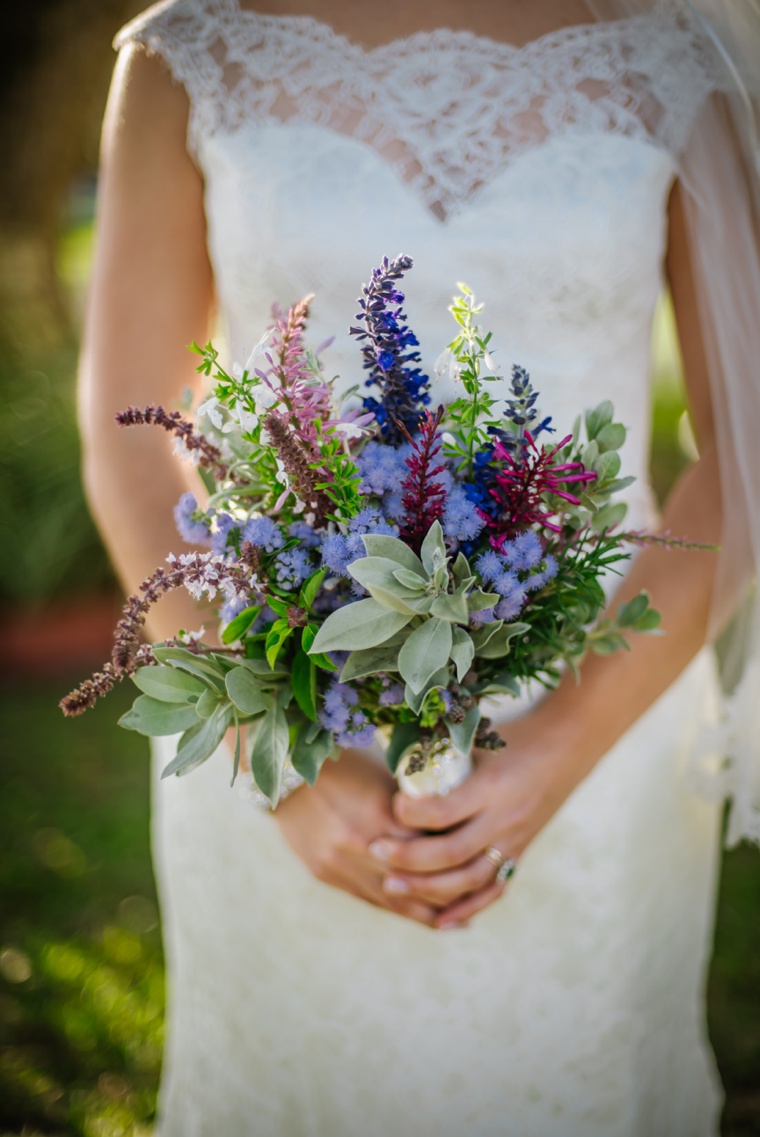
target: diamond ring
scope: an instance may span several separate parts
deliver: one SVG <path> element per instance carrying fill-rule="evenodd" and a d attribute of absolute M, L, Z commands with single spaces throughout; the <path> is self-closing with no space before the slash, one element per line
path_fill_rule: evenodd
<path fill-rule="evenodd" d="M 514 874 L 517 863 L 515 859 L 505 857 L 498 849 L 493 846 L 488 846 L 483 850 L 483 854 L 497 869 L 495 881 L 502 883 L 509 879 Z"/>

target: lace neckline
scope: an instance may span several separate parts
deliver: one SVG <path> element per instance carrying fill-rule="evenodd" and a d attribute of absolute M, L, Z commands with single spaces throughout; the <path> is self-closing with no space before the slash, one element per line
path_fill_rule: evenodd
<path fill-rule="evenodd" d="M 346 52 L 375 63 L 388 56 L 392 59 L 399 51 L 406 53 L 418 46 L 427 47 L 455 44 L 464 48 L 482 48 L 490 53 L 501 51 L 505 57 L 514 59 L 531 57 L 555 46 L 564 45 L 566 40 L 591 38 L 609 31 L 637 25 L 649 19 L 645 14 L 624 17 L 611 21 L 600 21 L 563 25 L 518 44 L 466 29 L 456 29 L 446 25 L 416 31 L 376 45 L 365 45 L 333 27 L 329 22 L 308 14 L 286 14 L 264 13 L 243 6 L 240 0 L 226 0 L 230 8 L 241 21 L 258 22 L 261 27 L 286 28 L 290 27 L 297 31 L 312 30 L 319 39 L 326 39 Z"/>

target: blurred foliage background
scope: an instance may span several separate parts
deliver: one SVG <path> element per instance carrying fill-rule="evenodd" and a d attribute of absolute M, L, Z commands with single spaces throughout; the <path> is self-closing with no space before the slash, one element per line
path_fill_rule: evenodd
<path fill-rule="evenodd" d="M 161 941 L 149 853 L 149 782 L 145 740 L 113 725 L 133 696 L 124 689 L 75 723 L 62 719 L 56 702 L 83 673 L 106 657 L 119 596 L 113 576 L 86 507 L 80 483 L 74 385 L 78 335 L 92 245 L 97 140 L 112 63 L 110 42 L 117 29 L 143 5 L 125 0 L 32 0 L 0 15 L 6 49 L 0 76 L 0 144 L 5 161 L 0 177 L 0 484 L 0 673 L 3 679 L 0 710 L 0 1137 L 146 1137 L 151 1132 L 161 1057 L 164 997 Z M 709 1025 L 727 1095 L 723 1137 L 760 1136 L 760 854 L 743 846 L 723 857 L 715 950 L 709 981 Z M 664 298 L 655 320 L 652 474 L 660 498 L 694 452 L 669 304 Z"/>

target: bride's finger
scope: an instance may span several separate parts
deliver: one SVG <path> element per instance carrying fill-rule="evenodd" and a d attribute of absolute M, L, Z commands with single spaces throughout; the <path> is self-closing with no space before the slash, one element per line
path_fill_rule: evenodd
<path fill-rule="evenodd" d="M 397 869 L 404 873 L 428 873 L 445 871 L 464 866 L 482 851 L 491 842 L 488 833 L 493 831 L 493 825 L 483 814 L 469 822 L 441 836 L 424 836 L 400 841 L 385 837 L 373 841 L 368 850 L 377 865 L 386 869 Z"/>
<path fill-rule="evenodd" d="M 435 922 L 436 927 L 443 930 L 451 926 L 457 926 L 470 920 L 473 916 L 501 898 L 509 885 L 505 883 L 494 881 L 493 883 L 453 904 L 438 913 Z"/>
<path fill-rule="evenodd" d="M 398 822 L 413 829 L 435 831 L 446 830 L 467 820 L 482 811 L 488 805 L 489 795 L 486 781 L 487 773 L 476 771 L 461 785 L 446 795 L 430 795 L 414 798 L 400 792 L 395 794 L 392 800 L 393 813 Z"/>
<path fill-rule="evenodd" d="M 383 888 L 388 895 L 395 897 L 407 895 L 427 901 L 439 907 L 449 906 L 466 896 L 479 890 L 494 882 L 496 869 L 493 863 L 481 853 L 464 866 L 447 872 L 427 874 L 416 874 L 393 872 L 384 877 Z"/>
<path fill-rule="evenodd" d="M 382 886 L 382 880 L 376 870 L 370 871 L 356 866 L 347 858 L 338 869 L 333 879 L 326 881 L 374 905 L 393 912 L 430 927 L 434 926 L 439 907 L 426 902 L 420 898 L 390 895 L 385 892 Z"/>

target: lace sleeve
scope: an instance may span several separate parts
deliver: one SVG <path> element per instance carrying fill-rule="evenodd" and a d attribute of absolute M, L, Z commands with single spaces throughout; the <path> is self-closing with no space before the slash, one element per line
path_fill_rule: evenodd
<path fill-rule="evenodd" d="M 131 44 L 140 45 L 148 54 L 161 57 L 174 79 L 186 88 L 190 104 L 190 116 L 188 128 L 188 148 L 194 157 L 198 157 L 199 141 L 203 136 L 211 109 L 218 103 L 220 85 L 222 81 L 222 70 L 217 61 L 220 43 L 220 31 L 212 4 L 201 0 L 162 0 L 125 25 L 115 37 L 113 46 L 118 51 Z"/>

